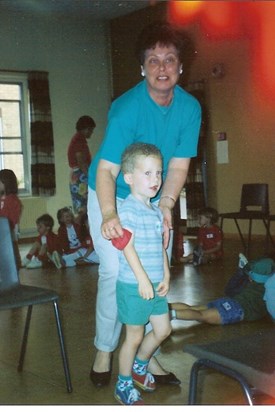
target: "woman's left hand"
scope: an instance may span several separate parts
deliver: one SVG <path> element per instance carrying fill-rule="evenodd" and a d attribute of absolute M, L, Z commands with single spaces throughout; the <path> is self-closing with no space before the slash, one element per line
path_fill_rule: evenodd
<path fill-rule="evenodd" d="M 163 206 L 160 204 L 159 206 L 162 211 L 163 215 L 163 227 L 164 231 L 163 238 L 163 244 L 165 249 L 167 249 L 169 243 L 170 235 L 170 230 L 173 229 L 172 220 L 172 212 L 170 208 L 165 206 Z"/>

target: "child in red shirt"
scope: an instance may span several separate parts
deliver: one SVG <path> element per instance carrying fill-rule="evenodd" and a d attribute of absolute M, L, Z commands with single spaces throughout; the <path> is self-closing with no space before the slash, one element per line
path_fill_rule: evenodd
<path fill-rule="evenodd" d="M 73 267 L 79 264 L 99 263 L 99 259 L 94 249 L 92 240 L 87 227 L 88 221 L 87 215 L 83 214 L 81 217 L 81 224 L 76 223 L 74 215 L 69 207 L 65 207 L 57 211 L 57 218 L 60 225 L 58 231 L 58 241 L 61 252 L 55 251 L 50 258 L 57 268 L 66 267 Z"/>
<path fill-rule="evenodd" d="M 37 228 L 39 235 L 28 253 L 21 263 L 29 269 L 35 268 L 39 268 L 46 264 L 50 262 L 49 256 L 55 251 L 59 249 L 58 240 L 57 235 L 53 232 L 54 220 L 49 214 L 45 214 L 37 218 L 36 222 Z"/>
<path fill-rule="evenodd" d="M 0 172 L 0 216 L 5 217 L 9 220 L 12 235 L 13 245 L 17 268 L 18 270 L 21 266 L 21 259 L 19 251 L 18 242 L 19 225 L 20 221 L 21 214 L 23 209 L 22 204 L 17 195 L 18 191 L 18 185 L 16 176 L 12 170 L 8 169 L 2 169 Z"/>
<path fill-rule="evenodd" d="M 216 224 L 218 220 L 218 213 L 216 209 L 209 207 L 207 207 L 200 210 L 199 215 L 199 228 L 197 238 L 198 245 L 194 248 L 193 252 L 187 256 L 180 259 L 181 262 L 186 263 L 192 263 L 196 265 L 204 264 L 214 260 L 220 259 L 223 255 L 223 234 L 219 226 Z"/>

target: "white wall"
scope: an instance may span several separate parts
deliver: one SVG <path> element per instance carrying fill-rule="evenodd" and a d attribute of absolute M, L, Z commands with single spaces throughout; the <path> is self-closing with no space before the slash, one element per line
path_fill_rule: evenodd
<path fill-rule="evenodd" d="M 75 131 L 75 124 L 78 118 L 84 114 L 92 116 L 96 122 L 97 126 L 89 144 L 92 154 L 97 149 L 104 132 L 107 113 L 111 98 L 110 71 L 108 41 L 108 28 L 106 24 L 93 22 L 89 18 L 83 19 L 58 17 L 43 14 L 31 15 L 20 13 L 9 13 L 1 9 L 0 20 L 0 70 L 41 70 L 49 72 L 50 89 L 54 135 L 56 175 L 57 189 L 56 196 L 50 198 L 36 199 L 23 199 L 24 210 L 21 222 L 21 233 L 35 227 L 35 218 L 42 213 L 49 213 L 56 219 L 56 212 L 58 208 L 71 204 L 69 189 L 69 168 L 67 162 L 67 147 L 70 139 Z"/>
<path fill-rule="evenodd" d="M 196 57 L 191 72 L 191 80 L 205 79 L 205 84 L 207 95 L 207 104 L 210 115 L 210 130 L 208 142 L 209 204 L 222 212 L 238 211 L 240 204 L 241 187 L 243 183 L 267 183 L 269 187 L 269 197 L 271 213 L 275 213 L 275 184 L 274 177 L 275 139 L 275 126 L 274 105 L 269 101 L 260 98 L 253 80 L 252 70 L 253 64 L 252 55 L 256 53 L 255 44 L 248 38 L 211 41 L 200 31 L 196 25 L 189 25 L 188 32 L 192 35 L 196 45 Z M 225 164 L 218 164 L 216 144 L 218 132 L 227 132 L 229 152 L 229 162 Z M 221 78 L 213 78 L 211 74 L 212 66 L 217 63 L 223 63 L 226 74 Z M 224 233 L 237 233 L 234 221 L 227 219 L 224 223 Z M 253 233 L 265 234 L 263 222 L 253 222 Z M 246 234 L 248 230 L 248 221 L 243 221 L 240 225 Z"/>

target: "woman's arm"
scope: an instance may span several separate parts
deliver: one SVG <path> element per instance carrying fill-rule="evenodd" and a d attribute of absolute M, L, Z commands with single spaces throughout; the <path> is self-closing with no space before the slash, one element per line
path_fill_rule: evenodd
<path fill-rule="evenodd" d="M 164 247 L 167 248 L 169 240 L 169 230 L 173 228 L 172 219 L 172 211 L 183 187 L 186 181 L 187 176 L 190 163 L 190 158 L 172 158 L 169 163 L 167 175 L 163 185 L 159 206 L 162 211 L 164 220 Z"/>
<path fill-rule="evenodd" d="M 119 218 L 118 218 L 116 206 L 116 197 L 115 193 L 116 189 L 116 180 L 120 170 L 120 165 L 101 159 L 99 163 L 97 171 L 96 186 L 96 191 L 102 215 L 102 221 L 101 230 L 103 238 L 109 239 L 116 238 L 123 235 L 123 233 Z"/>
<path fill-rule="evenodd" d="M 76 152 L 75 155 L 76 161 L 78 166 L 85 175 L 89 174 L 88 173 L 89 164 L 87 163 L 86 158 L 83 152 Z"/>

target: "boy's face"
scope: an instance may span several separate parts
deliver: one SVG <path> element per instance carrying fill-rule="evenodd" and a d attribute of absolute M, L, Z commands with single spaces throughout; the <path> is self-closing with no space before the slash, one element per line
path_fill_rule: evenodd
<path fill-rule="evenodd" d="M 47 226 L 43 223 L 38 223 L 37 226 L 37 230 L 39 234 L 39 235 L 43 236 L 41 235 L 46 235 L 49 231 L 50 230 L 48 226 Z"/>
<path fill-rule="evenodd" d="M 133 173 L 126 173 L 124 177 L 127 184 L 129 184 L 131 189 L 132 194 L 139 199 L 143 201 L 155 197 L 159 190 L 161 186 L 162 180 L 162 161 L 158 157 L 152 156 L 141 156 L 136 159 L 136 161 Z"/>
<path fill-rule="evenodd" d="M 207 217 L 203 215 L 199 215 L 198 220 L 200 228 L 201 227 L 206 226 L 210 226 L 210 218 Z"/>

